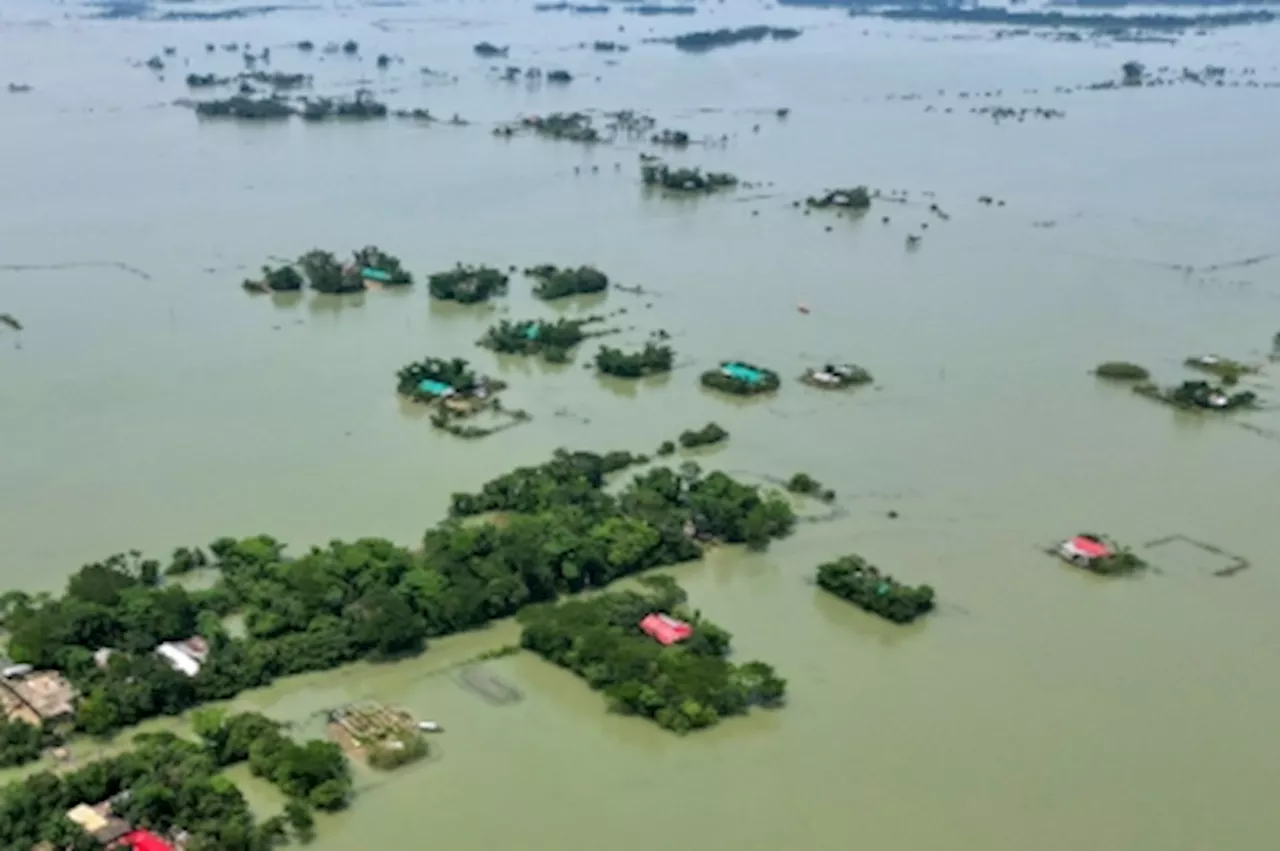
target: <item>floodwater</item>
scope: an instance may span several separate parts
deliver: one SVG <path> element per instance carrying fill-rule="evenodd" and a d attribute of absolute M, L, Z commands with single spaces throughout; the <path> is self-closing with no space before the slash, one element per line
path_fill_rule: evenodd
<path fill-rule="evenodd" d="M 135 546 L 154 553 L 224 535 L 269 532 L 298 549 L 330 539 L 379 534 L 410 545 L 440 516 L 449 494 L 561 447 L 646 449 L 713 418 L 733 433 L 729 445 L 698 460 L 755 477 L 809 471 L 841 493 L 842 519 L 808 526 L 762 555 L 728 551 L 674 572 L 703 611 L 733 632 L 741 656 L 769 660 L 789 681 L 789 705 L 683 739 L 604 711 L 602 700 L 570 675 L 525 654 L 488 664 L 526 694 L 519 704 L 494 708 L 456 685 L 449 666 L 514 639 L 512 624 L 435 643 L 420 660 L 295 678 L 238 701 L 319 731 L 316 711 L 366 696 L 403 705 L 446 726 L 436 760 L 389 775 L 364 774 L 352 809 L 322 822 L 317 851 L 506 848 L 638 851 L 649 847 L 909 851 L 1263 851 L 1280 828 L 1270 794 L 1280 781 L 1276 528 L 1280 419 L 1271 408 L 1221 423 L 1178 414 L 1088 376 L 1099 360 L 1136 359 L 1173 382 L 1186 355 L 1209 352 L 1263 362 L 1279 325 L 1277 89 L 1191 87 L 1054 94 L 1051 89 L 1118 77 L 1120 64 L 1257 67 L 1257 80 L 1277 79 L 1277 26 L 1191 37 L 1178 45 L 1097 45 L 952 37 L 978 31 L 853 21 L 835 12 L 708 7 L 692 18 L 542 15 L 508 2 L 343 5 L 207 24 L 81 20 L 77 6 L 9 3 L 0 11 L 0 80 L 34 87 L 0 97 L 0 305 L 27 328 L 0 332 L 0 574 L 6 587 L 54 590 L 81 562 Z M 262 263 L 321 245 L 341 253 L 375 241 L 422 275 L 458 262 L 596 264 L 621 281 L 659 292 L 553 309 L 532 303 L 523 280 L 495 310 L 432 306 L 423 288 L 355 297 L 249 297 L 238 283 Z M 204 43 L 272 45 L 275 70 L 315 72 L 321 90 L 349 91 L 364 77 L 393 106 L 460 115 L 474 125 L 244 125 L 200 121 L 179 105 L 185 73 L 239 70 L 236 54 L 204 54 Z M 488 127 L 522 113 L 631 107 L 728 144 L 671 156 L 768 185 L 686 203 L 646 197 L 637 184 L 635 143 L 590 149 L 530 138 L 494 139 Z M 584 371 L 591 344 L 568 369 L 499 360 L 471 345 L 493 319 L 626 308 L 627 343 L 661 327 L 672 333 L 683 366 L 667 379 L 625 388 Z M 443 436 L 393 395 L 394 370 L 425 354 L 462 355 L 501 373 L 534 422 L 474 444 Z M 942 609 L 917 627 L 895 629 L 815 591 L 808 581 L 816 563 L 850 551 L 939 591 Z M 834 397 L 788 382 L 774 400 L 736 405 L 697 389 L 698 369 L 728 356 L 766 364 L 789 378 L 823 359 L 856 360 L 876 374 L 876 387 Z M 1131 543 L 1161 570 L 1134 581 L 1096 581 L 1041 554 L 1045 544 L 1085 528 Z M 803 38 L 688 56 L 640 37 L 759 21 L 807 27 Z M 881 204 L 863 221 L 804 215 L 789 204 L 831 185 L 909 189 L 911 204 Z M 497 82 L 469 47 L 482 39 L 512 46 L 511 64 L 569 68 L 579 78 L 564 88 Z M 1065 109 L 1065 120 L 995 124 L 966 110 L 995 103 Z M 1209 575 L 1223 563 L 1184 542 L 1143 551 L 1142 543 L 1181 534 L 1253 561 L 1232 580 Z M 297 55 L 287 42 L 359 39 L 364 59 Z M 1271 405 L 1280 399 L 1273 368 L 1249 381 Z M 596 38 L 632 43 L 621 56 L 578 49 Z M 174 45 L 164 80 L 138 64 Z M 245 789 L 266 812 L 280 803 L 252 779 Z M 997 90 L 1001 97 L 959 100 L 956 92 Z M 455 83 L 419 73 L 423 64 L 458 77 Z M 378 73 L 377 52 L 406 59 Z"/>

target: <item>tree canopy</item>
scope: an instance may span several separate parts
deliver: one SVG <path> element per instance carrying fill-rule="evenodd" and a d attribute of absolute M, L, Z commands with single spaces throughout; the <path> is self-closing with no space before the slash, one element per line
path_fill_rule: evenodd
<path fill-rule="evenodd" d="M 614 711 L 648 717 L 667 729 L 682 733 L 714 725 L 722 718 L 744 713 L 751 704 L 778 705 L 785 694 L 785 681 L 762 661 L 736 665 L 727 661 L 731 638 L 730 634 L 699 615 L 684 609 L 685 593 L 668 577 L 646 577 L 643 591 L 615 591 L 552 605 L 533 606 L 520 614 L 523 646 L 582 677 L 594 689 L 604 691 Z M 647 615 L 655 612 L 675 614 L 693 627 L 693 636 L 678 644 L 666 647 L 643 632 L 638 623 Z"/>
<path fill-rule="evenodd" d="M 915 587 L 906 586 L 884 573 L 858 555 L 848 555 L 818 567 L 817 582 L 820 587 L 864 609 L 897 623 L 907 623 L 934 609 L 934 591 L 928 584 Z"/>
<path fill-rule="evenodd" d="M 610 282 L 608 276 L 592 266 L 582 266 L 576 269 L 567 267 L 563 268 L 548 264 L 544 264 L 525 269 L 524 274 L 537 280 L 532 292 L 536 297 L 546 300 L 552 300 L 582 294 L 587 294 L 606 291 Z"/>
<path fill-rule="evenodd" d="M 160 581 L 160 564 L 131 553 L 86 566 L 69 580 L 67 593 L 54 599 L 12 594 L 0 601 L 14 659 L 62 669 L 81 695 L 74 720 L 79 731 L 100 736 L 150 717 L 176 714 L 205 702 L 224 699 L 287 675 L 330 668 L 359 659 L 381 659 L 418 651 L 426 640 L 510 616 L 527 604 L 545 602 L 651 568 L 699 558 L 707 539 L 761 546 L 790 532 L 796 520 L 786 500 L 717 471 L 705 474 L 695 465 L 647 468 L 620 489 L 606 488 L 609 478 L 644 459 L 623 451 L 605 454 L 560 451 L 544 464 L 516 469 L 485 484 L 478 493 L 453 495 L 451 517 L 425 533 L 422 549 L 403 548 L 383 539 L 337 540 L 297 557 L 286 557 L 283 546 L 269 536 L 216 540 L 207 551 L 179 549 L 167 572 L 180 572 L 207 561 L 217 580 L 207 590 L 193 591 Z M 198 630 L 209 640 L 209 655 L 194 677 L 180 673 L 152 651 L 158 642 L 186 638 Z M 246 635 L 233 638 L 221 624 L 233 612 L 242 619 Z M 460 517 L 501 511 L 503 523 L 461 523 Z M 115 650 L 102 667 L 93 658 L 99 647 Z"/>
<path fill-rule="evenodd" d="M 668 372 L 673 368 L 674 352 L 670 346 L 647 342 L 640 351 L 630 352 L 602 345 L 595 358 L 596 367 L 602 373 L 623 378 L 635 378 Z"/>

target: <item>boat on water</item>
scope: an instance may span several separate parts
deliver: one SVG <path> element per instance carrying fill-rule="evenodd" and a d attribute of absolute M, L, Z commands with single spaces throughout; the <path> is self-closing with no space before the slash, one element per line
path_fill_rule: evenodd
<path fill-rule="evenodd" d="M 422 732 L 442 732 L 443 730 L 442 726 L 438 723 L 433 721 L 418 721 L 417 726 L 418 730 Z"/>

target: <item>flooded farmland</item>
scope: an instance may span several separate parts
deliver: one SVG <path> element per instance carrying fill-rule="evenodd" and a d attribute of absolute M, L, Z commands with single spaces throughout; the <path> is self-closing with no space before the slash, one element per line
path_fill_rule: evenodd
<path fill-rule="evenodd" d="M 1227 67 L 1226 81 L 1277 81 L 1277 25 L 1225 29 L 1164 44 L 995 38 L 979 27 L 890 22 L 820 10 L 700 4 L 696 15 L 537 13 L 531 4 L 472 1 L 293 8 L 216 20 L 162 20 L 173 3 L 96 19 L 83 7 L 41 3 L 0 10 L 0 81 L 30 89 L 0 91 L 0 305 L 22 328 L 0 327 L 0 577 L 4 589 L 56 592 L 82 563 L 134 547 L 154 554 L 228 535 L 272 534 L 298 554 L 334 539 L 380 536 L 414 547 L 447 510 L 450 495 L 563 448 L 646 450 L 712 420 L 732 433 L 726 444 L 679 455 L 760 483 L 808 470 L 837 492 L 837 512 L 758 553 L 729 546 L 671 572 L 702 611 L 733 633 L 735 656 L 767 659 L 789 683 L 787 703 L 684 738 L 617 714 L 579 679 L 527 652 L 483 663 L 522 699 L 488 702 L 460 682 L 459 665 L 518 639 L 513 622 L 435 641 L 418 658 L 284 678 L 234 701 L 320 736 L 325 708 L 374 699 L 444 725 L 433 758 L 387 775 L 359 768 L 351 808 L 319 819 L 314 848 L 562 849 L 676 847 L 1036 851 L 1263 851 L 1280 825 L 1266 795 L 1280 779 L 1280 747 L 1270 729 L 1280 707 L 1273 565 L 1280 395 L 1268 357 L 1280 322 L 1276 87 L 1195 84 L 1089 90 L 1135 59 L 1150 69 Z M 364 87 L 392 110 L 426 109 L 440 121 L 253 122 L 196 117 L 186 75 L 244 72 L 236 42 L 270 50 L 270 70 L 314 75 L 314 92 L 337 97 Z M 590 339 L 567 366 L 492 354 L 474 343 L 498 319 L 578 317 L 624 309 L 607 344 L 635 347 L 663 328 L 678 356 L 671 374 L 630 383 L 594 374 Z M 427 355 L 463 357 L 511 385 L 504 395 L 532 421 L 474 442 L 444 434 L 395 392 L 395 370 Z M 1213 352 L 1263 366 L 1242 381 L 1263 400 L 1260 409 L 1219 419 L 1170 409 L 1089 375 L 1102 360 L 1141 362 L 1166 383 L 1185 378 L 1184 357 Z M 356 295 L 246 294 L 240 281 L 317 246 L 342 254 L 372 242 L 396 253 L 419 283 Z M 596 265 L 624 287 L 543 305 L 517 273 L 508 296 L 472 307 L 430 300 L 424 277 L 458 263 Z M 814 566 L 850 551 L 938 592 L 939 611 L 910 627 L 892 626 L 814 588 Z M 591 145 L 492 130 L 526 115 L 636 109 L 696 140 L 686 148 L 657 150 L 642 136 Z M 1044 556 L 1044 546 L 1083 529 L 1099 529 L 1137 548 L 1155 569 L 1138 579 L 1101 580 Z M 678 165 L 734 173 L 745 185 L 695 198 L 658 196 L 640 186 L 641 153 Z M 736 401 L 700 388 L 698 373 L 728 358 L 769 365 L 784 383 L 769 399 Z M 693 54 L 652 38 L 765 23 L 803 34 Z M 869 368 L 875 384 L 832 395 L 795 380 L 808 366 L 847 360 Z M 865 217 L 803 208 L 804 198 L 861 183 L 882 190 Z M 263 815 L 283 806 L 274 788 L 236 768 L 232 776 Z M 1061 119 L 991 121 L 986 106 L 1061 110 Z M 505 66 L 569 71 L 572 83 L 503 78 Z M 1229 579 L 1213 575 L 1235 556 L 1252 566 Z M 501 59 L 475 55 L 482 41 L 508 48 Z M 357 54 L 323 49 L 352 38 Z"/>

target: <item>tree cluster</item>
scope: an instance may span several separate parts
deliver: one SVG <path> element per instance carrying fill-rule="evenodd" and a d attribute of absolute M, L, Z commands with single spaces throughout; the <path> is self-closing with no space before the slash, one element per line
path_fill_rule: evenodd
<path fill-rule="evenodd" d="M 358 272 L 366 268 L 372 269 L 386 274 L 387 280 L 380 283 L 397 286 L 408 285 L 412 283 L 412 275 L 402 267 L 401 261 L 396 257 L 385 252 L 372 244 L 353 252 L 354 265 Z"/>
<path fill-rule="evenodd" d="M 785 681 L 768 665 L 757 660 L 738 665 L 728 662 L 731 634 L 696 614 L 682 610 L 686 594 L 668 577 L 647 577 L 642 591 L 615 591 L 553 605 L 534 606 L 520 614 L 522 646 L 581 676 L 592 688 L 604 692 L 613 711 L 651 718 L 664 728 L 681 733 L 712 726 L 722 718 L 743 713 L 753 704 L 778 705 L 785 695 Z M 693 636 L 681 643 L 666 648 L 640 630 L 639 621 L 651 612 L 673 612 L 693 625 Z"/>
<path fill-rule="evenodd" d="M 0 715 L 0 769 L 24 764 L 38 759 L 46 746 L 56 742 L 57 738 L 52 732 L 41 726 L 36 726 L 21 720 L 10 720 Z"/>
<path fill-rule="evenodd" d="M 687 449 L 711 445 L 727 440 L 729 436 L 729 432 L 714 422 L 710 422 L 700 429 L 685 430 L 680 434 L 678 439 L 680 446 Z"/>
<path fill-rule="evenodd" d="M 1184 365 L 1192 369 L 1211 374 L 1221 379 L 1225 386 L 1234 386 L 1242 377 L 1258 372 L 1256 367 L 1228 358 L 1214 355 L 1189 357 L 1184 360 Z"/>
<path fill-rule="evenodd" d="M 705 371 L 700 377 L 701 384 L 705 387 L 736 395 L 747 396 L 762 394 L 776 391 L 780 386 L 780 379 L 777 373 L 765 368 L 743 364 L 758 373 L 760 377 L 758 381 L 751 381 L 746 378 L 735 375 L 725 374 L 723 363 L 720 368 Z"/>
<path fill-rule="evenodd" d="M 864 184 L 853 188 L 831 190 L 820 196 L 806 198 L 806 205 L 811 208 L 820 209 L 832 208 L 859 211 L 863 211 L 870 208 L 872 201 L 871 193 Z"/>
<path fill-rule="evenodd" d="M 1108 361 L 1100 364 L 1095 368 L 1094 373 L 1099 378 L 1117 381 L 1144 381 L 1148 379 L 1150 374 L 1146 368 L 1138 364 L 1121 361 Z"/>
<path fill-rule="evenodd" d="M 345 802 L 350 786 L 349 772 L 340 751 L 335 762 L 329 749 L 312 749 L 325 743 L 280 746 L 277 725 L 259 715 L 234 716 L 225 722 L 227 745 L 215 748 L 207 741 L 192 743 L 168 733 L 138 734 L 130 751 L 64 773 L 40 772 L 8 786 L 0 794 L 0 847 L 25 850 L 42 841 L 69 851 L 91 851 L 102 847 L 80 827 L 65 817 L 67 811 L 78 804 L 111 801 L 112 812 L 132 825 L 163 835 L 188 831 L 187 851 L 269 851 L 288 840 L 290 823 L 296 836 L 305 840 L 310 836 L 310 815 L 305 797 L 295 799 L 282 815 L 258 823 L 241 791 L 220 772 L 225 766 L 247 759 L 273 781 L 280 777 L 287 792 L 308 791 L 321 804 Z M 306 752 L 306 758 L 291 752 L 292 747 Z M 342 791 L 327 786 L 336 780 Z"/>
<path fill-rule="evenodd" d="M 311 739 L 302 745 L 286 735 L 281 724 L 254 712 L 228 716 L 220 709 L 203 709 L 194 714 L 193 726 L 207 750 L 221 766 L 226 766 L 247 760 L 252 773 L 269 781 L 290 798 L 320 810 L 331 811 L 345 808 L 350 796 L 353 780 L 348 762 L 337 743 Z"/>
<path fill-rule="evenodd" d="M 1232 393 L 1227 385 L 1217 386 L 1205 381 L 1193 380 L 1183 382 L 1178 386 L 1166 389 L 1151 383 L 1144 383 L 1134 386 L 1134 391 L 1142 395 L 1148 396 L 1178 407 L 1221 412 L 1254 407 L 1257 403 L 1258 396 L 1250 390 Z"/>
<path fill-rule="evenodd" d="M 610 282 L 608 276 L 591 266 L 583 266 L 576 269 L 558 267 L 548 264 L 544 264 L 525 269 L 524 274 L 537 280 L 532 292 L 536 297 L 546 300 L 553 300 L 575 295 L 602 292 L 606 291 Z"/>
<path fill-rule="evenodd" d="M 302 289 L 304 282 L 302 277 L 292 265 L 273 267 L 265 264 L 262 268 L 262 278 L 258 280 L 246 279 L 243 283 L 244 289 L 256 292 L 275 292 L 296 291 Z"/>
<path fill-rule="evenodd" d="M 420 651 L 429 637 L 447 635 L 512 615 L 527 603 L 547 601 L 651 568 L 700 558 L 702 538 L 760 547 L 791 532 L 796 518 L 785 500 L 716 471 L 706 475 L 695 465 L 647 470 L 616 494 L 605 489 L 605 477 L 644 459 L 625 452 L 602 454 L 560 452 L 542 466 L 521 468 L 490 481 L 476 494 L 454 494 L 453 518 L 490 511 L 506 513 L 505 524 L 463 524 L 452 518 L 427 532 L 419 551 L 378 539 L 334 542 L 293 559 L 284 555 L 283 546 L 268 536 L 216 540 L 209 548 L 216 582 L 199 592 L 160 582 L 161 564 L 135 553 L 88 565 L 71 577 L 63 597 L 35 598 L 15 592 L 0 598 L 0 608 L 14 660 L 62 670 L 81 694 L 75 720 L 77 729 L 98 736 L 155 716 L 176 714 L 202 703 L 229 698 L 283 676 L 328 669 L 360 659 L 389 659 Z M 194 677 L 177 672 L 152 651 L 162 641 L 187 638 L 195 632 L 209 640 L 210 654 Z M 181 573 L 207 561 L 201 552 L 181 549 L 165 573 Z M 222 621 L 233 613 L 241 617 L 247 635 L 232 638 Z M 99 647 L 115 650 L 102 667 L 93 658 Z"/>
<path fill-rule="evenodd" d="M 227 98 L 202 101 L 195 104 L 196 115 L 207 117 L 222 117 L 252 120 L 258 120 L 288 118 L 296 114 L 296 110 L 283 98 L 274 96 L 259 98 L 243 95 L 234 95 Z"/>
<path fill-rule="evenodd" d="M 595 357 L 595 363 L 598 370 L 605 374 L 623 378 L 636 378 L 669 372 L 672 368 L 674 360 L 674 352 L 670 346 L 647 342 L 641 351 L 625 352 L 621 349 L 602 346 Z"/>
<path fill-rule="evenodd" d="M 602 320 L 593 316 L 586 319 L 572 319 L 562 318 L 555 321 L 526 320 L 522 321 L 501 320 L 498 324 L 489 328 L 479 342 L 481 346 L 503 354 L 540 355 L 551 363 L 563 363 L 568 361 L 572 349 L 591 335 L 585 329 L 588 325 Z"/>
<path fill-rule="evenodd" d="M 423 380 L 437 381 L 452 386 L 456 392 L 463 393 L 470 392 L 477 387 L 478 379 L 466 360 L 461 358 L 447 359 L 428 357 L 420 361 L 408 364 L 397 372 L 397 390 L 400 394 L 416 399 L 433 400 L 437 398 L 418 389 Z"/>
<path fill-rule="evenodd" d="M 808 496 L 820 499 L 825 502 L 833 502 L 836 497 L 835 491 L 824 487 L 822 483 L 805 473 L 799 471 L 789 479 L 786 485 L 786 490 L 796 495 Z"/>
<path fill-rule="evenodd" d="M 465 266 L 459 263 L 454 269 L 430 275 L 428 279 L 429 290 L 432 297 L 443 300 L 451 300 L 466 304 L 483 302 L 494 296 L 506 293 L 509 281 L 509 277 L 497 269 L 486 266 Z"/>
<path fill-rule="evenodd" d="M 857 555 L 849 555 L 819 566 L 817 572 L 817 584 L 831 593 L 868 611 L 900 624 L 909 623 L 934 608 L 934 590 L 928 585 L 913 587 L 900 583 Z"/>
<path fill-rule="evenodd" d="M 546 116 L 529 118 L 525 120 L 526 125 L 532 128 L 537 134 L 554 139 L 585 143 L 595 143 L 601 141 L 601 134 L 592 124 L 591 117 L 585 113 L 576 112 L 572 113 L 553 113 Z"/>
<path fill-rule="evenodd" d="M 360 88 L 351 100 L 326 97 L 311 98 L 305 101 L 300 114 L 303 119 L 309 121 L 320 121 L 337 118 L 350 119 L 376 119 L 385 118 L 390 111 L 385 103 L 377 101 L 370 90 Z"/>
<path fill-rule="evenodd" d="M 723 28 L 718 30 L 693 32 L 675 37 L 672 42 L 678 49 L 694 52 L 698 52 L 745 43 L 762 41 L 767 38 L 775 40 L 791 40 L 801 35 L 801 31 L 793 28 L 777 28 L 759 25 L 733 29 Z"/>
<path fill-rule="evenodd" d="M 641 164 L 641 179 L 645 186 L 661 188 L 675 192 L 694 193 L 708 193 L 737 185 L 738 179 L 735 175 L 725 172 L 703 172 L 697 168 L 673 168 L 659 161 L 650 161 Z"/>

